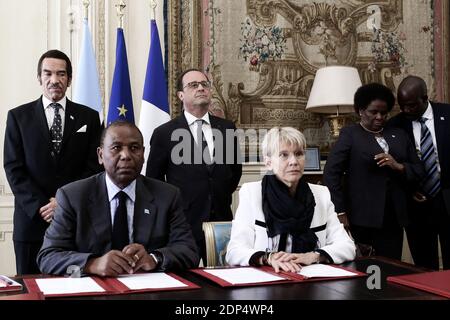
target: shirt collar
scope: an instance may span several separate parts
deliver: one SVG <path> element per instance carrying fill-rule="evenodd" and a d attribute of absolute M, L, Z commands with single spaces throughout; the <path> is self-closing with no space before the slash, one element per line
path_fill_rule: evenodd
<path fill-rule="evenodd" d="M 53 102 L 43 95 L 42 97 L 42 101 L 44 108 L 45 109 L 49 107 Z M 61 100 L 56 102 L 57 103 L 59 103 L 62 107 L 63 110 L 65 110 L 67 101 L 67 97 L 65 95 Z"/>
<path fill-rule="evenodd" d="M 113 181 L 112 181 L 107 173 L 106 172 L 105 177 L 108 195 L 108 200 L 110 201 L 115 197 L 117 193 L 121 191 L 125 192 L 130 199 L 134 202 L 135 202 L 135 198 L 136 192 L 135 193 L 136 185 L 136 179 L 131 182 L 128 186 L 123 189 L 121 189 L 115 185 Z"/>
<path fill-rule="evenodd" d="M 184 114 L 188 124 L 190 126 L 197 120 L 199 120 L 199 118 L 197 118 L 185 110 L 184 109 Z M 205 123 L 210 125 L 210 121 L 209 114 L 207 111 L 204 116 L 200 119 L 204 120 Z"/>
<path fill-rule="evenodd" d="M 427 108 L 421 117 L 426 118 L 426 120 L 433 120 L 433 114 L 432 107 L 430 103 L 429 101 L 428 104 Z"/>

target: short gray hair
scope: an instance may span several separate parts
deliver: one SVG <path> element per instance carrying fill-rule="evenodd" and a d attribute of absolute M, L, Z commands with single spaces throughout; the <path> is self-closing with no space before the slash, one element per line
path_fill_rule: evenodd
<path fill-rule="evenodd" d="M 262 151 L 264 157 L 270 157 L 278 152 L 281 144 L 292 145 L 297 146 L 303 149 L 307 148 L 306 147 L 306 140 L 303 134 L 298 130 L 294 128 L 290 127 L 275 127 L 270 129 L 264 138 L 261 145 Z"/>

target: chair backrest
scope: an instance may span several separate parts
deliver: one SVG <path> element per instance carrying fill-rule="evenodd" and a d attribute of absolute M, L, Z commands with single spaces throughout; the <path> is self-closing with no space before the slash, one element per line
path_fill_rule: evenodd
<path fill-rule="evenodd" d="M 219 222 L 204 222 L 202 226 L 205 236 L 206 243 L 207 267 L 218 266 L 226 266 L 225 257 L 227 248 L 230 238 L 232 222 L 230 221 L 221 221 Z"/>

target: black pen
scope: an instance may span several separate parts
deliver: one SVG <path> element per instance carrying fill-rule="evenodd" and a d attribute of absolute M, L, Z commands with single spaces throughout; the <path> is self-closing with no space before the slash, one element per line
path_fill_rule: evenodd
<path fill-rule="evenodd" d="M 0 281 L 4 282 L 6 285 L 12 285 L 13 283 L 14 282 L 9 279 L 1 275 L 0 276 Z"/>

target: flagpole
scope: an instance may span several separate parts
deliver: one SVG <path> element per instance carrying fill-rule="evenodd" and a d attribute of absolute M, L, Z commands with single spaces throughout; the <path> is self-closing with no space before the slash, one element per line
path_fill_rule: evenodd
<path fill-rule="evenodd" d="M 125 40 L 123 26 L 123 18 L 126 5 L 123 0 L 121 0 L 115 5 L 119 19 L 119 26 L 117 29 L 116 62 L 114 70 L 113 80 L 111 90 L 111 95 L 107 120 L 107 125 L 115 121 L 120 120 L 128 121 L 134 123 L 135 121 L 134 116 L 131 86 Z"/>
<path fill-rule="evenodd" d="M 84 12 L 84 19 L 88 20 L 89 12 L 90 1 L 88 0 L 83 0 Z"/>
<path fill-rule="evenodd" d="M 122 0 L 117 4 L 115 6 L 117 11 L 117 15 L 119 18 L 119 28 L 123 29 L 123 19 L 124 13 L 123 11 L 126 7 L 126 5 L 123 0 Z"/>
<path fill-rule="evenodd" d="M 152 10 L 151 14 L 152 12 L 153 14 L 153 18 L 156 22 L 156 10 L 157 4 L 155 0 L 151 0 L 150 3 L 150 7 Z"/>

